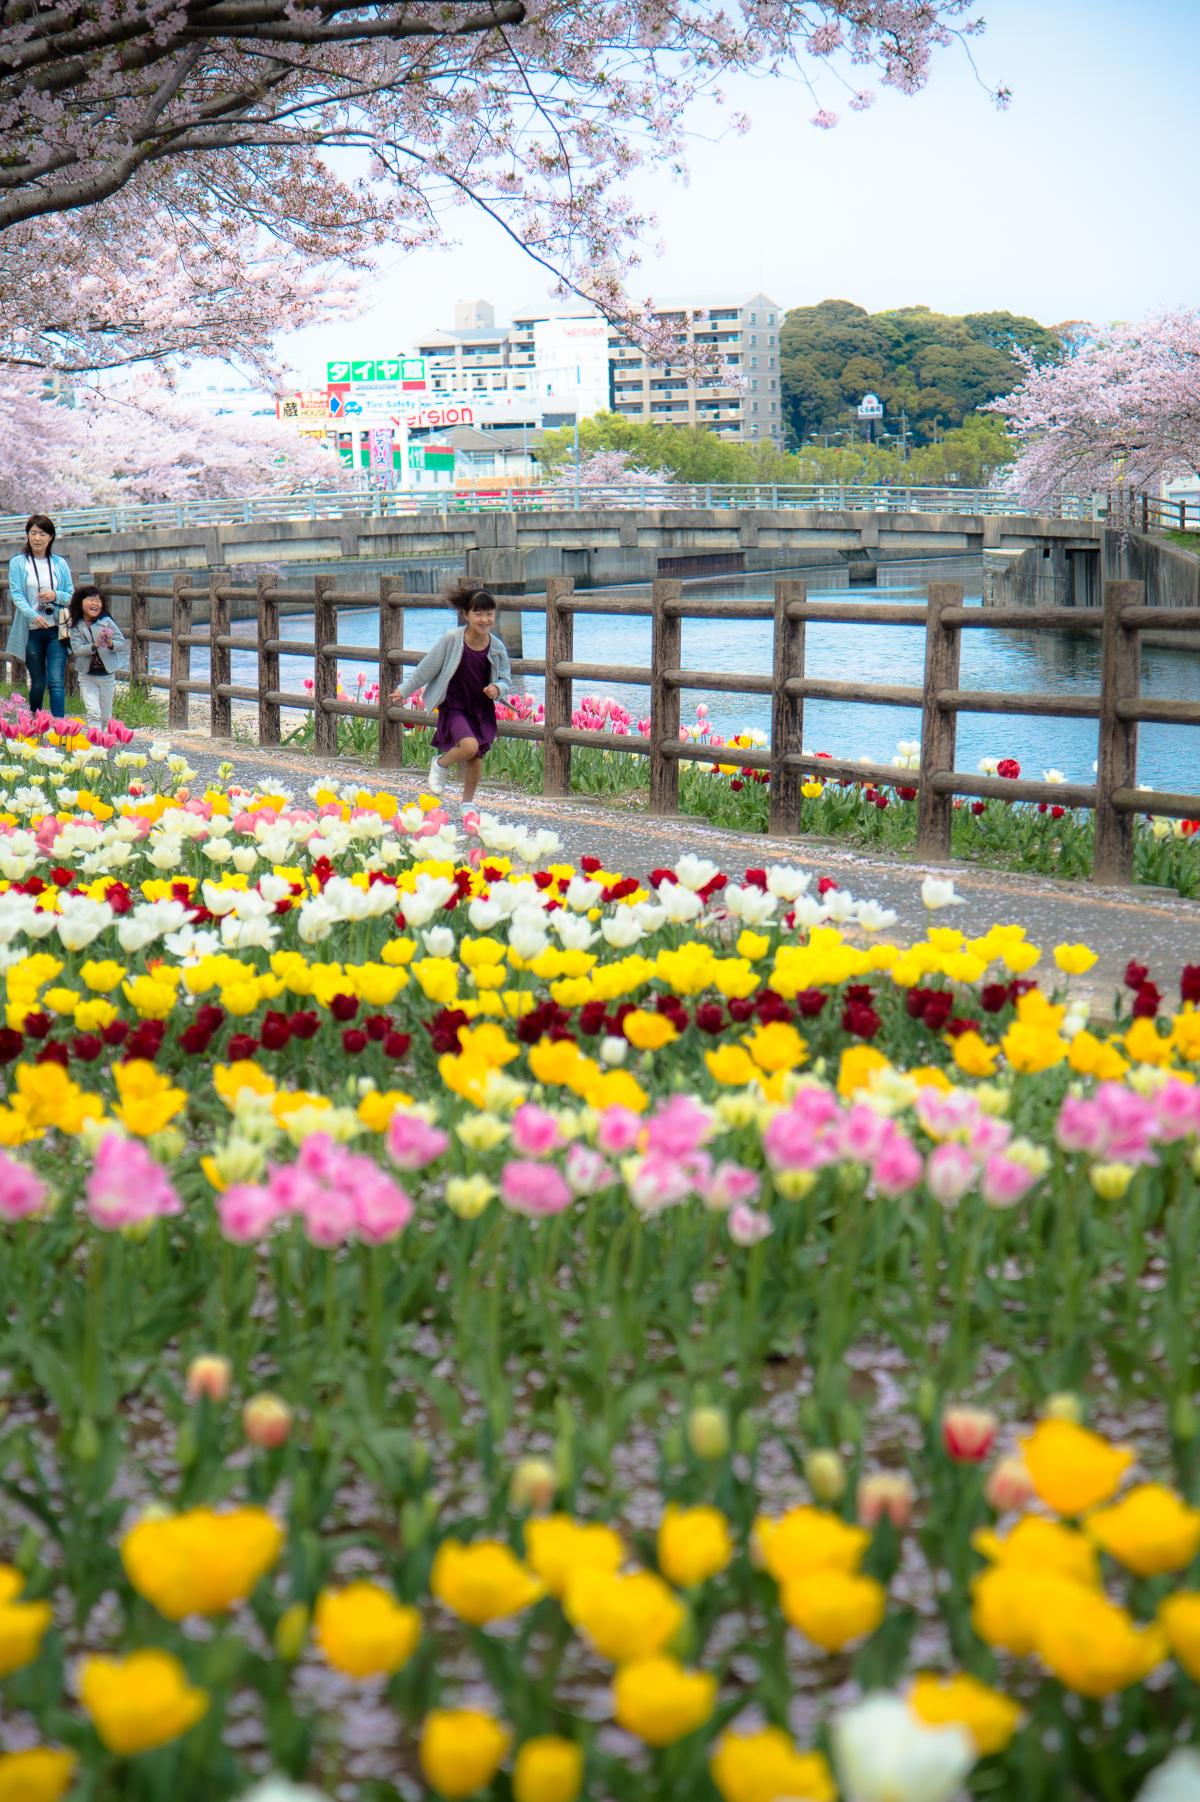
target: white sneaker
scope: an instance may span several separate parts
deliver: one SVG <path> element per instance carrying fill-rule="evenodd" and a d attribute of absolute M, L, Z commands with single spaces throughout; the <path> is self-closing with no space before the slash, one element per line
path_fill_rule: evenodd
<path fill-rule="evenodd" d="M 445 786 L 445 771 L 436 753 L 431 761 L 429 772 L 429 789 L 436 796 L 442 796 Z"/>

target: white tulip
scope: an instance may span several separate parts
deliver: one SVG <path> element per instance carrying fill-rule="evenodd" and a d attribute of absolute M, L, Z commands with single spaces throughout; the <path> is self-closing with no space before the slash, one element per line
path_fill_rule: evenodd
<path fill-rule="evenodd" d="M 503 916 L 501 908 L 492 897 L 487 900 L 476 898 L 468 907 L 468 918 L 472 928 L 476 932 L 485 935 L 491 933 Z"/>
<path fill-rule="evenodd" d="M 1057 784 L 1066 782 L 1066 777 L 1063 772 L 1053 768 L 1048 770 L 1043 770 L 1043 780 L 1050 784 Z"/>
<path fill-rule="evenodd" d="M 923 905 L 930 911 L 935 911 L 950 905 L 965 904 L 964 898 L 957 895 L 953 881 L 928 876 L 923 879 L 921 887 L 921 897 Z"/>
<path fill-rule="evenodd" d="M 660 907 L 666 921 L 672 924 L 684 924 L 697 918 L 703 911 L 703 904 L 695 893 L 681 885 L 663 883 L 658 891 Z"/>
<path fill-rule="evenodd" d="M 201 847 L 203 855 L 210 861 L 214 863 L 225 863 L 231 860 L 233 853 L 233 848 L 225 838 L 218 837 L 210 840 Z"/>
<path fill-rule="evenodd" d="M 606 1065 L 612 1067 L 624 1065 L 630 1050 L 629 1042 L 623 1037 L 607 1034 L 601 1041 L 599 1049 L 600 1060 Z"/>
<path fill-rule="evenodd" d="M 455 936 L 452 930 L 442 925 L 425 931 L 422 935 L 422 941 L 429 956 L 448 959 L 453 953 L 455 948 Z"/>
<path fill-rule="evenodd" d="M 237 903 L 239 891 L 217 885 L 207 879 L 202 886 L 203 902 L 208 911 L 217 916 L 232 912 Z"/>
<path fill-rule="evenodd" d="M 963 1726 L 928 1727 L 917 1719 L 901 1696 L 875 1692 L 834 1719 L 831 1733 L 836 1770 L 845 1802 L 952 1802 L 976 1758 L 973 1741 Z"/>
<path fill-rule="evenodd" d="M 990 757 L 981 760 L 978 766 L 979 772 L 986 776 L 995 776 L 998 771 L 998 759 Z"/>
<path fill-rule="evenodd" d="M 226 915 L 221 923 L 221 939 L 226 948 L 243 949 L 254 948 L 271 950 L 279 936 L 279 930 L 266 915 L 243 919 L 235 915 Z"/>
<path fill-rule="evenodd" d="M 204 957 L 217 953 L 221 948 L 221 940 L 218 934 L 210 930 L 196 928 L 188 924 L 163 938 L 164 949 L 174 958 L 181 962 L 195 963 Z"/>
<path fill-rule="evenodd" d="M 314 945 L 328 937 L 335 922 L 335 916 L 319 897 L 313 897 L 298 909 L 297 934 L 304 944 Z"/>
<path fill-rule="evenodd" d="M 838 888 L 828 892 L 825 898 L 826 918 L 833 923 L 842 924 L 855 920 L 858 916 L 859 904 L 848 890 Z"/>
<path fill-rule="evenodd" d="M 144 949 L 160 936 L 158 929 L 153 920 L 132 914 L 118 920 L 116 928 L 116 935 L 122 950 L 129 954 L 134 954 Z"/>
<path fill-rule="evenodd" d="M 291 894 L 291 884 L 287 880 L 272 873 L 261 876 L 258 886 L 260 894 L 273 905 L 282 900 L 289 899 Z"/>
<path fill-rule="evenodd" d="M 583 876 L 577 875 L 571 879 L 567 889 L 565 898 L 568 907 L 577 912 L 584 913 L 599 903 L 603 892 L 602 885 Z"/>
<path fill-rule="evenodd" d="M 792 907 L 793 920 L 797 927 L 811 928 L 822 924 L 828 917 L 826 900 L 824 898 L 804 895 Z"/>
<path fill-rule="evenodd" d="M 870 932 L 885 931 L 895 924 L 897 916 L 895 911 L 884 907 L 879 903 L 874 901 L 859 901 L 858 906 L 858 922 L 863 931 Z"/>
<path fill-rule="evenodd" d="M 259 852 L 253 845 L 241 844 L 234 848 L 232 860 L 235 868 L 241 873 L 248 874 L 254 870 L 259 860 Z"/>
<path fill-rule="evenodd" d="M 67 950 L 76 951 L 83 949 L 111 924 L 115 916 L 108 902 L 93 901 L 86 897 L 64 893 L 60 898 L 57 925 L 59 939 Z"/>
<path fill-rule="evenodd" d="M 549 919 L 550 928 L 556 935 L 565 949 L 578 950 L 587 950 L 598 935 L 586 919 L 569 913 L 564 910 L 558 910 Z"/>
<path fill-rule="evenodd" d="M 241 1798 L 241 1802 L 330 1802 L 325 1793 L 306 1785 L 297 1785 L 282 1776 L 271 1776 L 257 1784 Z"/>
<path fill-rule="evenodd" d="M 1190 1747 L 1177 1749 L 1151 1773 L 1138 1793 L 1137 1802 L 1200 1802 L 1200 1753 Z"/>
<path fill-rule="evenodd" d="M 643 928 L 630 909 L 623 909 L 616 914 L 601 921 L 600 930 L 607 944 L 614 949 L 623 950 L 629 949 L 641 941 L 644 936 Z"/>
<path fill-rule="evenodd" d="M 809 873 L 789 866 L 775 865 L 767 870 L 767 886 L 770 893 L 785 902 L 793 902 L 806 892 L 812 881 Z"/>
<path fill-rule="evenodd" d="M 679 882 L 684 888 L 695 892 L 705 887 L 719 873 L 719 866 L 710 860 L 701 858 L 692 854 L 686 854 L 674 864 L 674 872 Z"/>
<path fill-rule="evenodd" d="M 728 911 L 748 926 L 761 925 L 773 917 L 779 905 L 775 896 L 756 887 L 732 885 L 725 889 L 722 898 Z"/>

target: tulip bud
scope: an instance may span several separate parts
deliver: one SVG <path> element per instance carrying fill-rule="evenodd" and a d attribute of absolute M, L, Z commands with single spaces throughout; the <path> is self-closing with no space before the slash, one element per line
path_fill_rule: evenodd
<path fill-rule="evenodd" d="M 984 1488 L 985 1500 L 994 1511 L 1001 1514 L 1023 1509 L 1035 1493 L 1031 1478 L 1021 1458 L 1011 1456 L 1000 1459 L 987 1476 Z"/>
<path fill-rule="evenodd" d="M 730 1432 L 728 1414 L 723 1408 L 703 1404 L 692 1409 L 688 1416 L 686 1427 L 688 1443 L 695 1456 L 703 1460 L 714 1461 L 724 1458 L 728 1452 L 730 1443 Z"/>
<path fill-rule="evenodd" d="M 172 1164 L 182 1156 L 186 1149 L 186 1142 L 180 1130 L 173 1126 L 166 1126 L 149 1136 L 146 1142 L 147 1148 L 155 1159 L 165 1164 Z"/>
<path fill-rule="evenodd" d="M 203 1396 L 216 1403 L 224 1402 L 230 1393 L 232 1368 L 228 1358 L 214 1354 L 201 1354 L 191 1360 L 186 1373 L 186 1394 L 189 1401 L 196 1402 Z"/>
<path fill-rule="evenodd" d="M 282 1663 L 294 1663 L 299 1659 L 307 1639 L 311 1612 L 303 1602 L 295 1602 L 285 1609 L 278 1620 L 273 1637 L 274 1650 Z"/>
<path fill-rule="evenodd" d="M 1191 1396 L 1182 1392 L 1176 1399 L 1171 1410 L 1171 1425 L 1175 1437 L 1181 1441 L 1189 1442 L 1196 1437 L 1198 1428 L 1197 1412 Z"/>
<path fill-rule="evenodd" d="M 862 1525 L 872 1529 L 885 1515 L 898 1530 L 904 1528 L 910 1520 L 914 1499 L 913 1485 L 907 1473 L 878 1471 L 861 1478 L 857 1492 L 857 1514 Z"/>
<path fill-rule="evenodd" d="M 836 1504 L 844 1494 L 847 1486 L 847 1477 L 844 1463 L 839 1453 L 833 1449 L 818 1449 L 808 1454 L 804 1463 L 804 1473 L 815 1500 L 828 1505 Z"/>
<path fill-rule="evenodd" d="M 329 1453 L 332 1443 L 332 1429 L 327 1413 L 318 1413 L 311 1422 L 310 1440 L 311 1448 L 315 1455 L 323 1457 Z"/>
<path fill-rule="evenodd" d="M 408 1460 L 410 1473 L 416 1483 L 423 1483 L 428 1474 L 431 1463 L 431 1454 L 428 1444 L 423 1438 L 415 1437 L 410 1444 Z"/>
<path fill-rule="evenodd" d="M 194 1465 L 198 1451 L 196 1432 L 191 1418 L 187 1418 L 182 1423 L 176 1436 L 175 1447 L 175 1460 L 180 1470 L 188 1470 Z"/>
<path fill-rule="evenodd" d="M 938 1398 L 936 1384 L 928 1377 L 924 1377 L 919 1384 L 915 1400 L 917 1414 L 922 1421 L 927 1423 L 932 1421 L 937 1408 Z"/>
<path fill-rule="evenodd" d="M 1083 1417 L 1083 1405 L 1080 1397 L 1074 1392 L 1065 1391 L 1052 1394 L 1044 1402 L 1041 1412 L 1043 1418 L 1066 1421 L 1072 1424 L 1081 1424 Z"/>
<path fill-rule="evenodd" d="M 972 1407 L 951 1407 L 943 1413 L 941 1423 L 943 1445 L 949 1457 L 957 1463 L 983 1463 L 991 1453 L 998 1429 L 997 1417 L 991 1411 Z"/>
<path fill-rule="evenodd" d="M 267 1391 L 249 1398 L 243 1410 L 243 1428 L 250 1443 L 262 1449 L 275 1449 L 286 1443 L 291 1431 L 293 1420 L 292 1411 L 280 1397 Z"/>
<path fill-rule="evenodd" d="M 93 1464 L 100 1455 L 101 1447 L 100 1437 L 95 1421 L 88 1415 L 82 1415 L 79 1421 L 71 1445 L 72 1455 L 80 1464 Z"/>
<path fill-rule="evenodd" d="M 509 1488 L 509 1507 L 516 1512 L 545 1511 L 552 1502 L 558 1489 L 558 1476 L 553 1464 L 544 1458 L 528 1457 L 521 1460 L 514 1470 Z"/>
<path fill-rule="evenodd" d="M 794 1201 L 804 1200 L 816 1185 L 817 1175 L 813 1170 L 782 1170 L 775 1173 L 772 1179 L 776 1190 L 785 1200 Z"/>

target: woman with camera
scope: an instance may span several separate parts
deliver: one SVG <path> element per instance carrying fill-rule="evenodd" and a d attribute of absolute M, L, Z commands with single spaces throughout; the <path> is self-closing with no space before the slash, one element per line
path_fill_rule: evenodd
<path fill-rule="evenodd" d="M 27 520 L 25 548 L 9 560 L 8 582 L 14 613 L 6 647 L 7 654 L 24 662 L 28 675 L 30 711 L 38 712 L 48 687 L 50 712 L 57 719 L 65 715 L 65 685 L 70 629 L 68 611 L 74 586 L 67 561 L 53 552 L 56 530 L 51 518 L 36 513 Z"/>

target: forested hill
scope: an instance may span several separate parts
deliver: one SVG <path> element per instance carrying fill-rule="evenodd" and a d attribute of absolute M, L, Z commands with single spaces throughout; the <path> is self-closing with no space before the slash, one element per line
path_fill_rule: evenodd
<path fill-rule="evenodd" d="M 889 431 L 896 430 L 902 409 L 916 443 L 930 442 L 962 422 L 975 409 L 1015 388 L 1022 374 L 1011 353 L 1014 345 L 1032 350 L 1039 362 L 1054 360 L 1063 352 L 1062 331 L 1001 310 L 955 317 L 920 306 L 873 314 L 849 301 L 832 299 L 786 312 L 781 331 L 781 383 L 784 415 L 792 442 L 801 446 L 813 433 L 830 436 L 851 430 L 855 409 L 865 393 L 874 392 L 884 401 Z"/>

